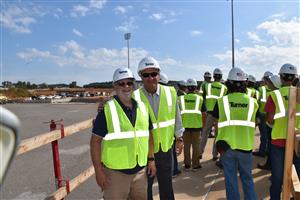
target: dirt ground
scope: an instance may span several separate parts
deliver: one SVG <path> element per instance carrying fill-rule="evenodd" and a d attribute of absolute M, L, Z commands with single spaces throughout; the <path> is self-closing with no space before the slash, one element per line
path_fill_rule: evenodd
<path fill-rule="evenodd" d="M 183 199 L 224 200 L 226 199 L 225 186 L 223 171 L 218 168 L 212 160 L 212 150 L 213 138 L 209 138 L 208 143 L 201 162 L 202 168 L 196 172 L 190 171 L 185 171 L 182 169 L 183 161 L 183 153 L 178 158 L 179 166 L 182 172 L 179 176 L 173 178 L 173 187 L 176 199 Z M 252 170 L 253 177 L 255 182 L 255 188 L 257 195 L 259 199 L 269 199 L 269 191 L 270 183 L 269 179 L 270 175 L 270 172 L 256 168 L 257 163 L 261 163 L 265 162 L 265 158 L 262 158 L 254 156 L 254 160 Z M 153 186 L 154 199 L 159 199 L 158 190 L 158 186 L 157 181 Z M 256 139 L 255 148 L 257 149 L 259 145 L 259 134 L 257 134 Z M 239 180 L 239 185 L 241 197 L 243 200 L 243 192 L 241 183 Z"/>

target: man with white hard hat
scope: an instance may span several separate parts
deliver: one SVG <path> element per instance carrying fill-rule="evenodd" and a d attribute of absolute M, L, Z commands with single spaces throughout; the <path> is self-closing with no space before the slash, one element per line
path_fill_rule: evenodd
<path fill-rule="evenodd" d="M 247 84 L 247 95 L 251 97 L 256 98 L 258 101 L 259 95 L 259 91 L 255 89 L 256 80 L 254 76 L 250 75 L 248 75 Z"/>
<path fill-rule="evenodd" d="M 277 200 L 281 199 L 281 192 L 283 180 L 284 167 L 285 153 L 285 148 L 287 136 L 288 123 L 287 122 L 289 117 L 287 114 L 288 112 L 289 91 L 295 78 L 297 77 L 297 71 L 296 67 L 291 64 L 287 64 L 282 65 L 280 69 L 279 73 L 282 85 L 279 89 L 271 92 L 269 97 L 266 103 L 265 109 L 266 113 L 266 119 L 269 124 L 273 126 L 271 136 L 271 150 L 270 154 L 271 162 L 271 176 L 270 197 L 273 200 Z M 300 129 L 300 105 L 298 102 L 296 105 L 296 113 L 295 130 Z M 300 175 L 300 158 L 294 152 L 293 157 L 293 163 L 296 169 L 299 178 Z"/>
<path fill-rule="evenodd" d="M 160 67 L 158 62 L 153 57 L 146 57 L 141 60 L 138 66 L 138 73 L 142 80 L 143 86 L 134 92 L 134 98 L 138 101 L 143 101 L 148 108 L 153 126 L 154 152 L 154 157 L 148 158 L 151 160 L 155 160 L 157 171 L 157 178 L 158 182 L 160 199 L 165 199 L 170 200 L 174 199 L 174 195 L 172 183 L 172 160 L 173 154 L 172 145 L 174 141 L 174 135 L 176 138 L 176 149 L 179 155 L 182 150 L 182 134 L 184 130 L 182 126 L 181 118 L 175 89 L 172 87 L 165 86 L 158 84 L 160 76 Z M 148 200 L 153 199 L 152 191 L 152 187 L 154 179 L 149 177 L 148 182 Z"/>
<path fill-rule="evenodd" d="M 187 91 L 186 84 L 187 83 L 186 80 L 182 80 L 178 82 L 178 87 L 177 96 L 178 96 L 186 94 L 186 89 Z"/>
<path fill-rule="evenodd" d="M 270 156 L 271 146 L 271 134 L 273 125 L 272 125 L 267 122 L 266 123 L 266 130 L 268 138 L 268 141 L 266 155 L 267 158 L 265 163 L 263 164 L 258 163 L 257 166 L 257 168 L 265 170 L 271 170 L 271 160 Z M 278 90 L 281 86 L 281 81 L 279 76 L 277 75 L 273 75 L 271 76 L 270 76 L 269 80 L 267 83 L 268 87 L 271 91 Z"/>
<path fill-rule="evenodd" d="M 196 80 L 190 77 L 187 81 L 187 94 L 179 96 L 179 102 L 181 113 L 183 126 L 185 130 L 183 134 L 184 148 L 184 169 L 189 171 L 192 167 L 192 171 L 198 171 L 201 167 L 199 159 L 200 135 L 205 119 L 206 110 L 205 106 L 203 102 L 203 97 L 197 94 L 196 91 L 198 85 Z M 191 146 L 192 148 L 192 158 L 191 155 Z"/>
<path fill-rule="evenodd" d="M 200 154 L 199 158 L 201 159 L 205 149 L 208 137 L 215 123 L 215 119 L 212 115 L 212 112 L 216 103 L 218 99 L 226 95 L 227 91 L 227 87 L 223 84 L 220 82 L 222 78 L 223 73 L 222 72 L 219 68 L 215 68 L 217 69 L 214 69 L 213 74 L 214 82 L 206 84 L 205 88 L 203 92 L 203 96 L 205 104 L 207 111 L 207 115 L 205 125 L 203 129 L 202 135 L 200 143 Z M 214 161 L 218 161 L 218 153 L 215 146 L 215 142 L 213 146 L 212 156 Z M 215 137 L 217 134 L 217 126 L 215 126 Z M 215 163 L 219 166 L 219 162 Z"/>
<path fill-rule="evenodd" d="M 265 118 L 266 114 L 264 110 L 265 104 L 271 90 L 268 87 L 269 78 L 273 75 L 273 73 L 269 71 L 266 71 L 263 76 L 262 80 L 263 80 L 262 84 L 259 88 L 259 97 L 258 101 L 259 105 L 259 119 L 260 123 L 258 125 L 260 133 L 260 144 L 259 149 L 257 152 L 253 152 L 253 155 L 263 157 L 265 157 L 267 152 L 268 146 L 267 148 L 268 142 L 267 129 L 266 122 Z"/>
<path fill-rule="evenodd" d="M 239 68 L 232 68 L 229 73 L 227 82 L 228 94 L 218 99 L 213 111 L 212 115 L 218 119 L 218 134 L 216 140 L 217 149 L 221 156 L 219 161 L 222 163 L 225 179 L 226 195 L 226 199 L 231 200 L 241 199 L 240 198 L 238 183 L 238 172 L 242 183 L 244 198 L 245 199 L 257 200 L 257 196 L 255 192 L 254 184 L 251 172 L 252 168 L 252 151 L 254 143 L 255 133 L 255 122 L 258 105 L 256 100 L 246 94 L 247 80 L 246 76 L 243 70 Z"/>
<path fill-rule="evenodd" d="M 138 102 L 131 98 L 135 83 L 133 73 L 127 68 L 119 68 L 114 72 L 113 79 L 113 85 L 116 95 L 104 105 L 104 109 L 99 112 L 94 123 L 90 144 L 91 146 L 91 156 L 95 171 L 96 179 L 97 183 L 104 193 L 104 199 L 140 199 L 147 200 L 147 173 L 154 177 L 156 170 L 154 161 L 149 159 L 154 157 L 153 148 L 153 140 L 152 131 L 153 127 L 149 116 L 148 107 L 142 102 Z"/>
<path fill-rule="evenodd" d="M 203 92 L 206 84 L 211 82 L 211 77 L 212 77 L 210 72 L 206 71 L 203 76 L 204 78 L 204 80 L 200 86 L 200 91 L 199 91 L 202 96 L 203 94 Z"/>

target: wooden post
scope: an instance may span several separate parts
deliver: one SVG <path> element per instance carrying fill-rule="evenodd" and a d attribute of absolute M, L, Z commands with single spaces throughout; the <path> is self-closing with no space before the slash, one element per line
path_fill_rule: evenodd
<path fill-rule="evenodd" d="M 283 181 L 283 186 L 282 199 L 286 200 L 290 199 L 292 184 L 291 178 L 292 176 L 292 167 L 294 151 L 295 130 L 295 124 L 296 104 L 296 95 L 297 91 L 295 87 L 291 87 L 289 91 L 288 110 L 288 121 L 287 134 L 285 152 L 284 174 Z"/>

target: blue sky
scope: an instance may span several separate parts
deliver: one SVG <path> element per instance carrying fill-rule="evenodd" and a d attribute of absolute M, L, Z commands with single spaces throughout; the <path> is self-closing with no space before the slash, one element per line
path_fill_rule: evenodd
<path fill-rule="evenodd" d="M 130 40 L 130 66 L 138 80 L 137 69 L 138 62 L 145 56 L 153 56 L 159 61 L 163 72 L 172 80 L 180 80 L 190 78 L 203 79 L 203 73 L 207 70 L 211 72 L 217 67 L 223 71 L 225 79 L 231 67 L 231 28 L 230 1 L 223 0 L 213 1 L 113 1 L 106 0 L 72 1 L 55 0 L 51 1 L 11 1 L 1 1 L 0 21 L 1 25 L 1 81 L 29 81 L 33 83 L 69 83 L 76 80 L 79 85 L 95 82 L 110 81 L 114 70 L 119 67 L 127 66 L 127 48 L 124 33 L 131 32 L 132 36 Z M 299 68 L 300 62 L 300 1 L 250 1 L 234 0 L 235 28 L 235 46 L 236 66 L 244 69 L 249 74 L 253 74 L 259 81 L 266 70 L 278 73 L 280 66 L 286 62 L 290 62 Z"/>

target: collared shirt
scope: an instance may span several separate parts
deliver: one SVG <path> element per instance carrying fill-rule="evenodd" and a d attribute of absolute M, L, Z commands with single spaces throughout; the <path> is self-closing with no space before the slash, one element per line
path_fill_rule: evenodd
<path fill-rule="evenodd" d="M 146 91 L 147 90 L 143 87 L 142 86 L 142 90 L 147 98 L 153 110 L 154 114 L 157 119 L 158 115 L 159 106 L 160 98 L 160 89 L 159 85 L 157 85 L 157 89 L 155 93 L 153 94 L 150 93 Z M 182 123 L 180 111 L 177 99 L 176 100 L 176 108 L 175 125 L 175 134 L 176 138 L 181 137 L 182 137 L 184 130 Z"/>

